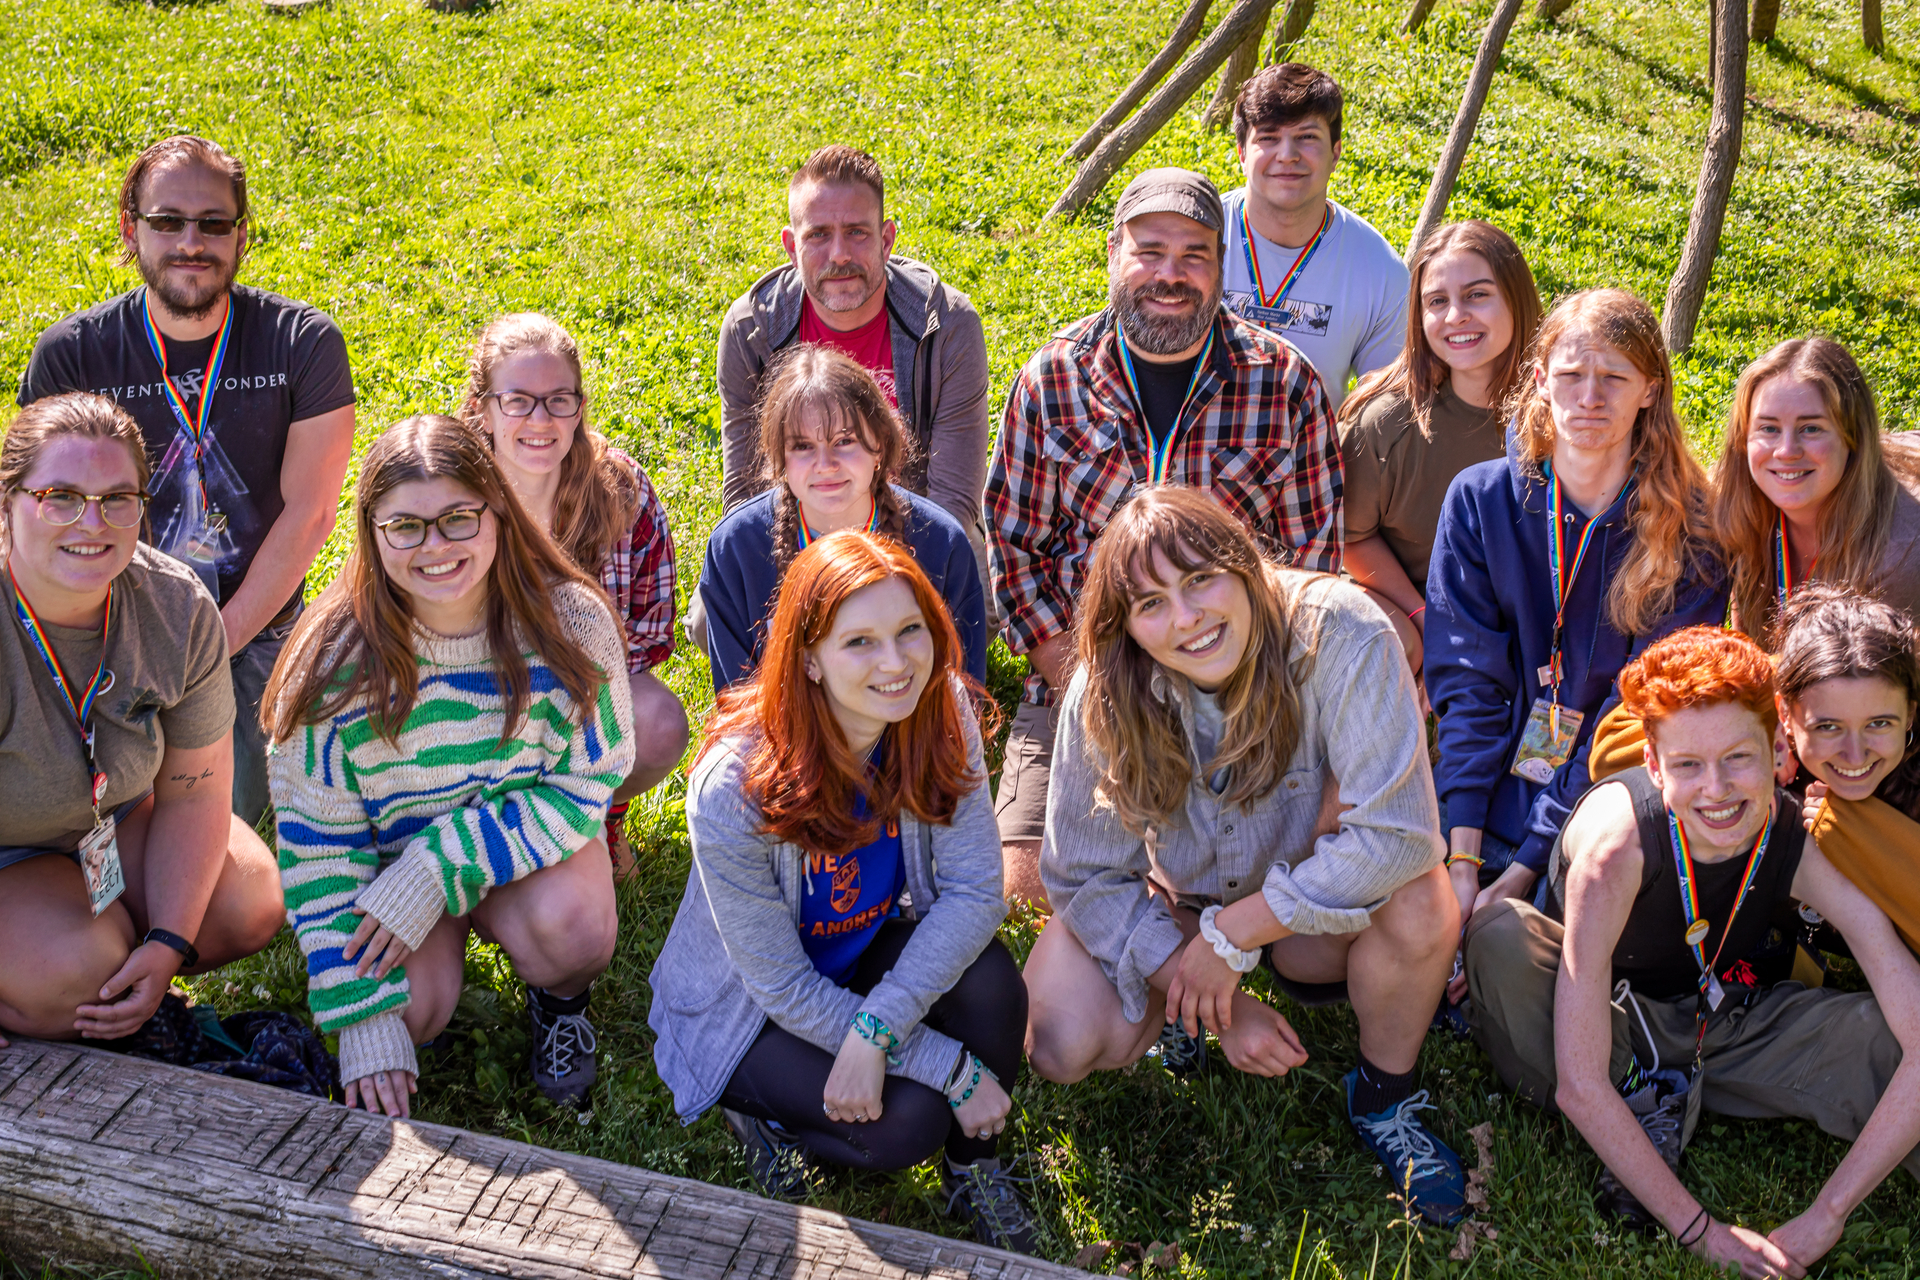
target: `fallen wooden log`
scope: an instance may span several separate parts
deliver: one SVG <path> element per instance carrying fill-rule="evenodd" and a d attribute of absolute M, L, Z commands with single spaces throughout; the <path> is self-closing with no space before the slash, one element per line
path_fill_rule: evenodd
<path fill-rule="evenodd" d="M 1065 1280 L 1085 1273 L 978 1245 L 765 1200 L 738 1191 L 437 1125 L 397 1122 L 270 1088 L 75 1046 L 19 1040 L 0 1052 L 0 1247 L 17 1257 L 145 1265 L 166 1280 L 313 1280 L 492 1277 L 646 1277 L 661 1280 L 961 1280 Z"/>

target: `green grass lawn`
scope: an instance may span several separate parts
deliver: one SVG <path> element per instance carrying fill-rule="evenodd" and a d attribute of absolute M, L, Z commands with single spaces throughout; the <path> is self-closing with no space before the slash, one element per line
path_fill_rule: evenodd
<path fill-rule="evenodd" d="M 177 128 L 217 137 L 250 164 L 256 245 L 242 279 L 324 306 L 347 331 L 366 438 L 404 414 L 453 406 L 470 333 L 500 310 L 547 310 L 582 338 L 599 426 L 643 459 L 672 514 L 686 591 L 718 509 L 719 461 L 712 356 L 722 309 L 777 256 L 785 174 L 814 146 L 836 139 L 867 147 L 885 164 L 902 248 L 972 295 L 984 318 L 997 395 L 1039 340 L 1104 301 L 1103 227 L 1118 181 L 1080 225 L 1038 225 L 1068 174 L 1054 158 L 1150 56 L 1186 0 L 892 0 L 780 6 L 756 0 L 496 0 L 462 16 L 435 16 L 409 0 L 340 0 L 299 18 L 274 18 L 252 0 L 151 6 L 110 0 L 0 0 L 0 207 L 17 249 L 0 259 L 0 370 L 17 377 L 40 326 L 134 282 L 113 264 L 113 196 L 138 147 Z M 1217 1074 L 1183 1086 L 1145 1068 L 1066 1088 L 1022 1080 L 1008 1146 L 1030 1154 L 1049 1256 L 1064 1261 L 1091 1240 L 1178 1241 L 1193 1274 L 1361 1276 L 1707 1275 L 1668 1244 L 1621 1237 L 1591 1207 L 1596 1161 L 1568 1126 L 1510 1101 L 1475 1048 L 1433 1040 L 1422 1064 L 1445 1137 L 1468 1150 L 1467 1128 L 1491 1119 L 1498 1163 L 1488 1220 L 1500 1233 L 1468 1265 L 1447 1260 L 1448 1234 L 1410 1229 L 1341 1119 L 1337 1083 L 1355 1048 L 1351 1013 L 1292 1010 L 1313 1060 L 1282 1083 Z M 1680 362 L 1680 402 L 1697 441 L 1709 448 L 1740 365 L 1776 340 L 1817 328 L 1853 346 L 1896 428 L 1920 418 L 1920 165 L 1920 24 L 1910 6 L 1890 6 L 1887 56 L 1859 47 L 1856 9 L 1840 0 L 1792 0 L 1775 43 L 1753 51 L 1746 154 L 1694 352 Z M 1680 248 L 1707 120 L 1704 1 L 1580 0 L 1557 28 L 1518 23 L 1451 211 L 1495 219 L 1522 241 L 1547 296 L 1592 284 L 1626 285 L 1658 304 Z M 646 980 L 689 867 L 679 777 L 634 810 L 647 875 L 622 893 L 623 947 L 595 999 L 603 1081 L 588 1119 L 549 1108 L 526 1081 L 520 991 L 497 952 L 475 948 L 453 1048 L 428 1068 L 420 1090 L 424 1117 L 729 1185 L 751 1185 L 717 1114 L 682 1129 L 650 1064 Z M 1447 0 L 1413 41 L 1397 35 L 1400 0 L 1326 0 L 1300 55 L 1333 71 L 1348 90 L 1347 151 L 1333 193 L 1404 244 L 1490 5 Z M 1720 1215 L 1765 1230 L 1799 1211 L 1844 1149 L 1805 1124 L 1708 1121 L 1683 1166 L 1687 1183 Z M 1901 1173 L 1858 1211 L 1826 1274 L 1911 1274 L 1920 1195 Z M 820 1179 L 816 1204 L 943 1232 L 932 1171 Z M 223 1005 L 304 1008 L 305 972 L 288 938 L 196 987 Z M 1134 163 L 1195 165 L 1232 186 L 1231 148 L 1186 112 Z M 681 649 L 664 673 L 697 714 L 711 701 L 704 658 Z M 1010 689 L 1017 665 L 996 645 L 995 683 Z M 315 576 L 327 580 L 344 549 L 336 538 Z M 1007 935 L 1023 951 L 1032 925 L 1016 921 Z"/>

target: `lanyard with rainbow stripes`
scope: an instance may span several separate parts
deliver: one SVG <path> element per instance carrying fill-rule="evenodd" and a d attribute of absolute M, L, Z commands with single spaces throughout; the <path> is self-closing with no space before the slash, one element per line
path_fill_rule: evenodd
<path fill-rule="evenodd" d="M 1776 605 L 1784 605 L 1798 584 L 1793 579 L 1790 555 L 1790 545 L 1786 519 L 1783 511 L 1777 514 L 1777 524 L 1774 542 L 1774 561 Z M 1808 578 L 1812 577 L 1817 568 L 1819 558 L 1818 554 L 1808 568 Z"/>
<path fill-rule="evenodd" d="M 1164 439 L 1156 436 L 1147 415 L 1145 403 L 1140 391 L 1130 351 L 1120 324 L 1116 321 L 1115 334 L 1123 372 L 1149 441 L 1149 468 L 1150 484 L 1157 485 L 1163 482 L 1170 468 L 1173 449 L 1179 435 L 1180 427 L 1209 362 L 1215 341 L 1215 327 L 1210 326 L 1205 341 L 1195 358 L 1187 391 Z"/>
<path fill-rule="evenodd" d="M 1254 234 L 1244 201 L 1240 211 L 1244 251 L 1259 302 L 1263 308 L 1274 309 L 1286 298 L 1321 244 L 1331 220 L 1331 205 L 1324 210 L 1322 222 L 1281 278 L 1271 294 L 1266 289 L 1254 245 Z"/>
<path fill-rule="evenodd" d="M 798 539 L 799 549 L 803 550 L 812 542 L 822 536 L 811 529 L 802 508 L 800 512 Z M 864 530 L 869 533 L 878 532 L 880 524 L 877 501 L 874 501 Z"/>
<path fill-rule="evenodd" d="M 202 380 L 197 412 L 189 414 L 185 398 L 168 373 L 165 339 L 153 317 L 150 294 L 143 289 L 142 299 L 144 328 L 151 349 L 159 365 L 166 396 L 179 424 L 193 442 L 196 472 L 201 493 L 203 513 L 210 510 L 203 460 L 203 439 L 221 370 L 229 348 L 233 322 L 232 296 L 227 299 L 227 310 L 216 336 Z"/>
<path fill-rule="evenodd" d="M 1777 814 L 1777 805 L 1770 810 L 1767 822 L 1749 853 L 1743 881 L 1734 902 L 1719 944 L 1710 961 L 1703 947 L 1710 931 L 1710 924 L 1702 915 L 1693 863 L 1684 829 L 1670 808 L 1667 812 L 1682 909 L 1687 923 L 1684 939 L 1693 952 L 1700 970 L 1699 992 L 1702 1003 L 1697 1009 L 1698 1031 L 1703 1038 L 1705 1027 L 1705 1005 L 1709 1003 L 1717 1009 L 1719 1002 L 1718 982 L 1714 972 L 1745 898 L 1754 885 Z"/>
<path fill-rule="evenodd" d="M 94 752 L 95 734 L 86 722 L 98 696 L 113 684 L 114 674 L 104 665 L 114 597 L 113 587 L 109 585 L 101 632 L 102 644 L 100 660 L 95 673 L 82 694 L 76 698 L 73 685 L 64 671 L 41 622 L 20 587 L 9 562 L 6 568 L 13 592 L 16 616 L 51 675 L 55 686 L 79 726 L 83 749 L 91 776 L 91 797 L 96 824 L 99 820 L 99 803 L 106 789 L 107 777 L 97 766 Z"/>
<path fill-rule="evenodd" d="M 1548 547 L 1551 570 L 1555 579 L 1556 611 L 1549 654 L 1547 683 L 1551 685 L 1553 705 L 1558 706 L 1558 691 L 1563 675 L 1561 654 L 1566 607 L 1599 520 L 1589 520 L 1580 537 L 1570 564 L 1566 556 L 1566 500 L 1549 461 L 1545 468 L 1545 477 L 1549 490 L 1549 513 L 1551 528 Z"/>

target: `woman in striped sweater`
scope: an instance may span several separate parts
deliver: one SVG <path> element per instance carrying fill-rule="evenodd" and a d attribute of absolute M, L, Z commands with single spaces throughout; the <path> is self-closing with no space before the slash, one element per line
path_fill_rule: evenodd
<path fill-rule="evenodd" d="M 446 1027 L 461 991 L 467 931 L 501 945 L 527 985 L 535 1083 L 554 1101 L 578 1105 L 594 1081 L 595 1035 L 585 1016 L 590 983 L 610 962 L 618 924 L 603 826 L 611 794 L 632 769 L 632 702 L 614 678 L 626 667 L 623 637 L 601 591 L 530 519 L 480 436 L 453 418 L 420 415 L 389 428 L 365 458 L 354 500 L 358 547 L 296 628 L 265 694 L 282 879 L 289 915 L 309 964 L 311 1008 L 321 1029 L 337 1033 L 348 1104 L 406 1117 L 418 1070 L 414 1048 Z"/>

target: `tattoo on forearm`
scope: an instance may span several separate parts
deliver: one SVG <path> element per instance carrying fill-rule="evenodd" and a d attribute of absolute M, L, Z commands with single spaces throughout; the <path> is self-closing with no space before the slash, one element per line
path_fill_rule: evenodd
<path fill-rule="evenodd" d="M 169 781 L 175 783 L 184 783 L 184 790 L 190 791 L 201 781 L 210 779 L 213 775 L 212 769 L 205 769 L 197 775 L 189 773 L 180 773 L 170 776 Z"/>

